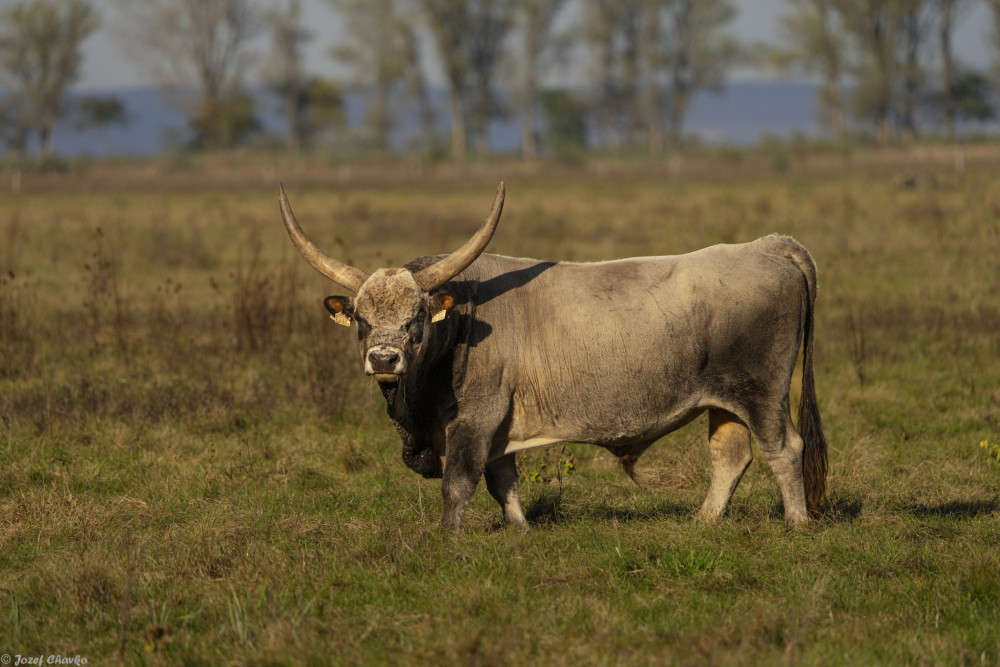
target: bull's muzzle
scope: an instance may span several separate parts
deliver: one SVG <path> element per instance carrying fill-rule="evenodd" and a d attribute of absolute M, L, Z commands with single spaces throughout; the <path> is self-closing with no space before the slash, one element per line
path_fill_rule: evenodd
<path fill-rule="evenodd" d="M 404 373 L 406 369 L 405 359 L 401 351 L 395 348 L 381 346 L 370 349 L 366 356 L 365 370 L 367 375 L 373 375 L 378 382 L 397 382 L 400 375 Z"/>

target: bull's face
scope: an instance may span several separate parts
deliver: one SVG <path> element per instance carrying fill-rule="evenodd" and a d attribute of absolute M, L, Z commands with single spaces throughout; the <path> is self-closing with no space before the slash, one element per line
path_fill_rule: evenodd
<path fill-rule="evenodd" d="M 445 316 L 453 301 L 452 297 L 442 292 L 439 288 L 469 266 L 486 248 L 499 220 L 504 200 L 504 185 L 501 181 L 491 209 L 481 229 L 460 248 L 443 259 L 415 273 L 402 269 L 381 269 L 370 275 L 327 255 L 307 238 L 295 219 L 282 187 L 279 200 L 285 226 L 295 246 L 307 261 L 322 274 L 356 293 L 355 298 L 336 296 L 327 298 L 325 304 L 336 323 L 348 326 L 356 324 L 366 373 L 384 384 L 395 383 L 419 362 L 430 327 Z"/>
<path fill-rule="evenodd" d="M 451 295 L 439 292 L 428 294 L 418 285 L 413 275 L 405 269 L 382 269 L 375 272 L 359 289 L 356 298 L 341 296 L 326 297 L 325 305 L 334 321 L 345 326 L 356 324 L 360 349 L 366 373 L 381 383 L 396 383 L 410 368 L 419 363 L 431 326 L 445 317 L 453 302 Z"/>

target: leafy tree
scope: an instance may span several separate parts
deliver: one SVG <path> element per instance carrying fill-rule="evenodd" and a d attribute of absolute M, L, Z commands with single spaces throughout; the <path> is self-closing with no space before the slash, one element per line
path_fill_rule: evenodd
<path fill-rule="evenodd" d="M 75 106 L 76 121 L 74 125 L 75 129 L 80 130 L 98 129 L 116 124 L 125 125 L 128 121 L 128 116 L 125 106 L 119 97 L 113 96 L 89 96 L 78 101 Z"/>
<path fill-rule="evenodd" d="M 310 77 L 302 92 L 300 125 L 303 141 L 308 142 L 314 141 L 324 133 L 338 134 L 343 130 L 345 123 L 343 96 L 340 86 L 335 82 L 319 77 Z"/>
<path fill-rule="evenodd" d="M 984 122 L 996 118 L 996 111 L 993 102 L 994 87 L 991 83 L 989 78 L 980 72 L 972 71 L 963 71 L 952 78 L 952 86 L 948 98 L 952 115 L 953 121 L 965 120 L 977 122 Z M 943 99 L 944 95 L 940 93 L 931 99 L 932 105 L 944 114 L 947 107 Z"/>
<path fill-rule="evenodd" d="M 195 144 L 210 149 L 228 147 L 230 141 L 245 137 L 254 125 L 251 99 L 241 92 L 241 77 L 248 63 L 247 54 L 248 42 L 257 35 L 262 25 L 260 11 L 250 0 L 115 0 L 123 20 L 122 31 L 124 39 L 155 76 L 165 83 L 182 86 L 197 85 L 200 100 L 190 110 L 189 123 L 196 132 Z"/>
<path fill-rule="evenodd" d="M 255 133 L 260 129 L 259 122 L 255 119 L 254 100 L 245 93 L 235 92 L 213 99 L 203 98 L 200 106 L 194 115 L 190 117 L 189 124 L 194 134 L 191 146 L 198 149 L 214 149 L 222 147 L 233 147 L 242 145 Z"/>
<path fill-rule="evenodd" d="M 4 6 L 0 12 L 0 69 L 10 83 L 10 95 L 18 101 L 6 104 L 5 121 L 15 123 L 16 128 L 9 133 L 6 143 L 24 148 L 29 130 L 37 132 L 41 155 L 46 158 L 52 154 L 54 129 L 57 121 L 68 112 L 65 91 L 78 78 L 81 59 L 80 47 L 84 39 L 96 29 L 100 19 L 87 0 L 25 0 Z"/>
<path fill-rule="evenodd" d="M 112 125 L 126 125 L 129 119 L 125 106 L 117 96 L 88 96 L 76 102 L 74 113 L 76 117 L 74 127 L 77 131 L 96 130 L 101 133 L 103 145 L 105 143 L 104 132 L 105 128 Z M 102 149 L 106 154 L 106 145 Z"/>
<path fill-rule="evenodd" d="M 545 143 L 560 157 L 573 157 L 585 152 L 587 145 L 586 105 L 568 90 L 546 90 L 539 93 L 539 99 L 544 115 L 546 123 Z"/>

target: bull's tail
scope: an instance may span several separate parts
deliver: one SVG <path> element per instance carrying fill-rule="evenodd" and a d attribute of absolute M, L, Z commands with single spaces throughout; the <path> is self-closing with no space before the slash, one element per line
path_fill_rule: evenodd
<path fill-rule="evenodd" d="M 807 288 L 807 303 L 802 337 L 803 341 L 803 362 L 801 396 L 798 418 L 798 431 L 804 442 L 803 461 L 803 475 L 808 512 L 815 517 L 825 502 L 826 480 L 828 470 L 827 447 L 817 403 L 813 369 L 814 333 L 814 314 L 817 289 L 817 275 L 815 263 L 806 249 L 795 241 L 787 239 L 793 247 L 787 256 L 797 265 L 806 280 Z"/>

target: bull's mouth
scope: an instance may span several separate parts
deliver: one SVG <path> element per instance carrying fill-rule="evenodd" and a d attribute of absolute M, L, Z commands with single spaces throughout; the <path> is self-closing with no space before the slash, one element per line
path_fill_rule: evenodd
<path fill-rule="evenodd" d="M 397 384 L 399 381 L 399 375 L 395 374 L 387 373 L 374 373 L 374 379 L 380 384 Z"/>

